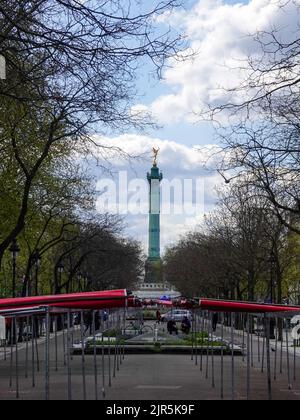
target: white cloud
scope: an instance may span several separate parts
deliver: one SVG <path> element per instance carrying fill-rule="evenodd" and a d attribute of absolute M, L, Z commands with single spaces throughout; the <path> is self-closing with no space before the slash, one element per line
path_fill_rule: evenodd
<path fill-rule="evenodd" d="M 119 185 L 127 181 L 129 186 L 133 179 L 138 178 L 145 180 L 152 163 L 152 147 L 160 147 L 158 162 L 166 181 L 172 182 L 175 177 L 182 181 L 189 179 L 193 181 L 193 196 L 190 203 L 190 195 L 186 201 L 186 205 L 191 207 L 193 204 L 196 209 L 194 200 L 196 195 L 194 186 L 200 185 L 200 194 L 201 200 L 193 217 L 186 211 L 178 215 L 180 205 L 172 194 L 171 201 L 171 214 L 162 214 L 161 219 L 162 249 L 177 240 L 183 234 L 195 227 L 203 218 L 204 213 L 210 211 L 216 200 L 216 187 L 223 183 L 223 179 L 212 169 L 217 157 L 210 159 L 210 169 L 204 165 L 212 153 L 220 150 L 219 146 L 213 145 L 189 147 L 174 141 L 131 134 L 128 134 L 113 138 L 95 136 L 94 141 L 107 147 L 121 148 L 125 152 L 133 156 L 140 155 L 145 158 L 138 160 L 131 160 L 131 166 L 132 170 L 128 170 L 128 161 L 117 154 L 109 154 L 111 164 L 118 173 L 110 179 L 111 183 L 114 178 L 117 182 L 117 187 L 112 189 L 112 194 L 119 195 Z M 147 250 L 148 234 L 148 214 L 140 214 L 137 210 L 137 214 L 128 214 L 125 219 L 128 234 L 143 242 L 145 251 Z M 148 209 L 147 183 L 145 183 L 146 197 L 142 200 L 143 207 Z M 126 212 L 126 203 L 122 202 L 119 208 L 124 215 Z M 102 152 L 98 156 L 101 164 L 105 157 Z M 109 210 L 113 211 L 119 206 L 118 202 L 117 206 L 111 205 Z M 98 202 L 98 211 L 101 211 L 101 196 Z M 118 179 L 121 172 L 122 182 Z M 124 183 L 121 191 L 124 193 Z M 99 190 L 103 183 L 99 183 Z M 93 154 L 98 154 L 96 149 Z M 195 183 L 198 179 L 199 184 Z"/>
<path fill-rule="evenodd" d="M 146 162 L 148 165 L 151 161 L 153 147 L 160 149 L 159 156 L 159 163 L 162 167 L 167 168 L 170 175 L 178 172 L 179 175 L 186 172 L 193 174 L 197 173 L 201 175 L 205 172 L 204 167 L 209 164 L 209 168 L 214 168 L 217 158 L 217 153 L 222 151 L 220 147 L 214 144 L 209 144 L 204 146 L 196 145 L 189 147 L 180 143 L 170 140 L 164 140 L 147 136 L 132 134 L 125 134 L 114 138 L 95 136 L 94 142 L 107 148 L 106 152 L 102 149 L 98 152 L 96 148 L 93 154 L 97 156 L 100 160 L 106 158 L 115 166 L 121 168 L 128 164 L 122 154 L 118 153 L 118 150 L 121 150 L 129 156 L 142 158 L 142 162 L 135 162 L 134 165 L 137 171 L 141 165 L 145 166 Z M 214 158 L 210 157 L 215 154 Z"/>
<path fill-rule="evenodd" d="M 192 10 L 165 15 L 165 19 L 184 31 L 191 45 L 199 53 L 194 59 L 183 62 L 173 62 L 164 75 L 164 83 L 169 86 L 171 92 L 158 98 L 148 107 L 160 123 L 172 123 L 184 120 L 191 122 L 197 120 L 196 114 L 202 111 L 206 104 L 215 105 L 225 100 L 235 101 L 240 98 L 232 93 L 231 97 L 223 90 L 238 86 L 240 80 L 244 80 L 247 70 L 240 70 L 241 64 L 244 66 L 248 56 L 254 57 L 261 53 L 260 47 L 252 35 L 259 31 L 270 31 L 275 28 L 279 30 L 279 35 L 282 40 L 293 40 L 299 23 L 299 13 L 296 9 L 300 4 L 299 0 L 292 1 L 283 10 L 278 6 L 285 0 L 252 0 L 245 4 L 227 4 L 222 0 L 200 0 Z"/>
<path fill-rule="evenodd" d="M 215 105 L 224 101 L 225 97 L 230 101 L 238 100 L 237 96 L 229 98 L 224 89 L 234 87 L 245 78 L 246 70 L 239 70 L 241 63 L 245 61 L 250 54 L 253 58 L 260 53 L 259 46 L 250 35 L 258 31 L 267 31 L 273 28 L 279 28 L 282 40 L 290 39 L 297 26 L 299 15 L 294 8 L 300 4 L 300 0 L 291 1 L 283 13 L 278 7 L 278 2 L 287 0 L 251 0 L 246 4 L 226 4 L 226 0 L 199 0 L 193 9 L 160 16 L 160 20 L 166 21 L 184 32 L 191 45 L 199 54 L 192 59 L 184 62 L 173 61 L 164 74 L 165 94 L 161 94 L 149 106 L 138 104 L 132 108 L 133 115 L 152 112 L 160 123 L 172 124 L 184 121 L 193 122 L 199 118 L 194 116 L 208 103 Z M 96 136 L 94 141 L 107 147 L 106 151 L 93 151 L 98 158 L 100 165 L 108 158 L 114 171 L 133 169 L 128 172 L 128 181 L 138 176 L 144 179 L 151 165 L 152 147 L 160 147 L 159 165 L 166 179 L 171 180 L 176 177 L 182 179 L 190 178 L 195 179 L 199 177 L 205 182 L 204 201 L 204 210 L 195 217 L 170 215 L 163 215 L 161 219 L 162 249 L 177 240 L 179 236 L 192 229 L 203 220 L 203 213 L 212 210 L 216 200 L 216 187 L 222 185 L 224 180 L 212 170 L 217 166 L 219 147 L 213 144 L 189 147 L 172 140 L 161 140 L 158 134 L 157 138 L 132 134 L 126 134 L 113 138 Z M 130 215 L 126 217 L 127 227 L 127 234 L 143 242 L 146 252 L 148 239 L 148 215 Z M 128 162 L 125 157 L 114 151 L 120 149 L 131 156 L 139 156 L 143 158 Z"/>

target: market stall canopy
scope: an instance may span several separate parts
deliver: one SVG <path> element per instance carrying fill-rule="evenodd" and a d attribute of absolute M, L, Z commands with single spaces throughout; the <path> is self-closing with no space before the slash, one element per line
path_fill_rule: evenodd
<path fill-rule="evenodd" d="M 33 307 L 51 307 L 67 309 L 90 310 L 94 309 L 95 310 L 107 308 L 117 308 L 129 306 L 134 306 L 134 298 L 128 295 L 127 291 L 124 289 L 119 290 L 105 291 L 71 294 L 54 295 L 22 298 L 0 299 L 0 311 L 27 309 Z"/>
<path fill-rule="evenodd" d="M 292 306 L 268 304 L 252 303 L 246 302 L 224 301 L 218 300 L 204 299 L 200 299 L 199 305 L 202 310 L 207 310 L 219 312 L 226 312 L 263 313 L 273 313 L 296 312 L 300 312 L 300 307 Z"/>

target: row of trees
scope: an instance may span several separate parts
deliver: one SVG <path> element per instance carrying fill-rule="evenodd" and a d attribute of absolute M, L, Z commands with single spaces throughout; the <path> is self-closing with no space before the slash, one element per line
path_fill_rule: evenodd
<path fill-rule="evenodd" d="M 253 34 L 254 39 L 258 44 L 261 53 L 249 57 L 245 64 L 239 61 L 240 69 L 246 76 L 243 81 L 226 93 L 224 102 L 211 105 L 209 111 L 224 147 L 221 153 L 219 166 L 216 168 L 226 181 L 227 189 L 220 193 L 219 203 L 215 212 L 207 217 L 205 225 L 199 232 L 190 234 L 168 251 L 165 260 L 166 274 L 170 281 L 176 284 L 185 294 L 192 295 L 223 296 L 227 298 L 272 300 L 281 303 L 285 297 L 291 297 L 295 303 L 300 303 L 300 130 L 299 118 L 300 102 L 300 37 L 300 11 L 298 2 L 291 0 L 276 0 L 278 15 L 291 17 L 295 26 L 289 32 L 287 27 L 273 27 L 272 31 Z"/>
<path fill-rule="evenodd" d="M 223 124 L 219 131 L 224 143 L 225 153 L 219 169 L 230 177 L 237 175 L 240 180 L 244 179 L 246 184 L 250 183 L 257 193 L 268 201 L 270 207 L 281 223 L 294 232 L 300 234 L 299 220 L 300 214 L 300 166 L 299 117 L 300 67 L 299 63 L 300 51 L 300 11 L 298 2 L 294 0 L 277 0 L 273 3 L 278 7 L 278 16 L 289 16 L 291 20 L 291 28 L 274 24 L 272 31 L 257 32 L 254 37 L 261 53 L 251 57 L 241 67 L 241 71 L 245 70 L 246 77 L 243 81 L 229 92 L 225 101 L 212 109 L 212 116 L 217 119 L 222 115 L 223 121 L 227 119 L 227 124 Z"/>
<path fill-rule="evenodd" d="M 249 186 L 236 182 L 232 186 L 221 192 L 218 205 L 214 212 L 206 217 L 204 225 L 197 231 L 189 234 L 168 250 L 165 257 L 165 271 L 167 279 L 186 295 L 191 296 L 202 296 L 254 301 L 283 302 L 285 298 L 289 297 L 296 303 L 300 302 L 300 286 L 299 282 L 300 264 L 299 252 L 300 248 L 300 239 L 297 234 L 285 227 L 278 219 L 271 210 L 269 204 L 265 199 L 253 194 Z"/>
<path fill-rule="evenodd" d="M 159 15 L 177 6 L 176 0 L 162 0 L 155 5 L 141 5 L 140 1 L 121 0 L 96 1 L 50 0 L 2 0 L 0 6 L 0 55 L 5 57 L 7 80 L 0 80 L 0 281 L 3 295 L 71 291 L 83 289 L 129 286 L 137 279 L 141 264 L 141 252 L 138 244 L 121 238 L 120 221 L 108 215 L 96 216 L 94 211 L 95 191 L 94 182 L 84 170 L 84 160 L 96 146 L 104 159 L 112 153 L 122 151 L 95 145 L 93 133 L 104 134 L 114 129 L 121 130 L 128 127 L 142 127 L 149 122 L 132 110 L 138 66 L 147 59 L 159 73 L 166 59 L 178 51 L 181 41 L 176 35 L 156 29 Z M 18 280 L 15 287 L 11 277 L 12 263 L 8 250 L 17 238 L 21 251 L 18 261 Z"/>

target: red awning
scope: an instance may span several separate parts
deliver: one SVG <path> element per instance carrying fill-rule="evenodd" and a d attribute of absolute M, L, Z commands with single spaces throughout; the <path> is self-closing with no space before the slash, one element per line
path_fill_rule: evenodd
<path fill-rule="evenodd" d="M 127 303 L 127 291 L 123 289 L 121 290 L 106 291 L 72 294 L 56 295 L 32 297 L 22 298 L 0 299 L 0 310 L 6 310 L 26 308 L 42 306 L 47 307 L 53 307 L 69 309 L 91 309 L 116 308 L 125 307 Z"/>
<path fill-rule="evenodd" d="M 159 300 L 158 299 L 157 304 L 163 306 L 169 306 L 167 307 L 173 306 L 173 302 L 172 301 L 164 300 Z"/>
<path fill-rule="evenodd" d="M 216 300 L 204 299 L 200 299 L 199 304 L 201 309 L 219 312 L 234 312 L 257 313 L 270 313 L 293 312 L 300 312 L 300 307 L 295 307 L 280 305 L 262 304 L 243 302 L 224 301 Z"/>

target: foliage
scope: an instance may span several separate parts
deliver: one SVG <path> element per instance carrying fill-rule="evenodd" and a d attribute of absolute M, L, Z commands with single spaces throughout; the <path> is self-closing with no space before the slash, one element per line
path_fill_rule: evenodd
<path fill-rule="evenodd" d="M 299 295 L 299 235 L 292 232 L 281 223 L 271 209 L 269 203 L 251 188 L 236 181 L 229 187 L 221 192 L 218 206 L 213 213 L 206 217 L 205 224 L 196 231 L 185 236 L 175 245 L 167 250 L 164 260 L 164 270 L 167 281 L 174 285 L 185 295 L 191 297 L 207 297 L 256 301 L 272 301 L 280 304 L 287 298 L 291 298 L 294 303 L 298 303 Z"/>
<path fill-rule="evenodd" d="M 85 172 L 79 159 L 91 154 L 96 145 L 93 139 L 95 132 L 103 134 L 114 129 L 121 130 L 127 127 L 144 127 L 150 123 L 148 116 L 142 116 L 131 109 L 136 94 L 135 82 L 138 67 L 148 58 L 159 73 L 166 60 L 177 53 L 181 43 L 180 36 L 172 36 L 167 28 L 164 34 L 156 18 L 179 5 L 176 0 L 163 1 L 152 7 L 131 1 L 81 2 L 43 0 L 36 2 L 3 0 L 0 5 L 0 54 L 6 58 L 8 79 L 0 81 L 0 281 L 1 295 L 12 295 L 11 260 L 8 250 L 13 240 L 17 238 L 21 248 L 17 266 L 17 293 L 21 295 L 52 292 L 57 293 L 99 288 L 128 287 L 134 285 L 142 268 L 140 244 L 122 238 L 120 221 L 109 215 L 95 216 L 94 206 L 95 196 L 94 180 Z M 113 152 L 124 153 L 112 146 L 100 147 L 103 158 L 108 158 Z M 57 271 L 62 263 L 65 268 L 62 274 Z"/>
<path fill-rule="evenodd" d="M 300 234 L 299 222 L 300 212 L 300 178 L 299 167 L 300 163 L 299 138 L 299 95 L 300 91 L 299 64 L 300 53 L 299 26 L 300 9 L 298 3 L 293 0 L 274 0 L 274 7 L 282 14 L 289 15 L 293 9 L 297 29 L 290 31 L 288 38 L 285 33 L 286 27 L 280 27 L 276 21 L 270 31 L 257 32 L 254 36 L 258 52 L 249 56 L 246 62 L 239 63 L 241 71 L 245 73 L 245 79 L 227 92 L 225 101 L 212 110 L 213 120 L 218 121 L 219 131 L 226 152 L 219 169 L 228 174 L 227 177 L 236 176 L 259 190 L 259 194 L 268 200 L 270 207 L 280 222 L 291 230 Z"/>

